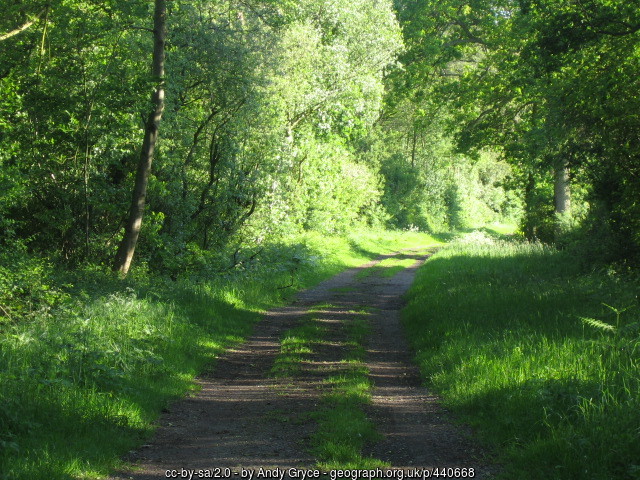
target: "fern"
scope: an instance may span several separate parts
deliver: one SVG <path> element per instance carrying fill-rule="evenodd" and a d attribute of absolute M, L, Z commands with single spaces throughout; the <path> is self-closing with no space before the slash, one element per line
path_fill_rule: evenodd
<path fill-rule="evenodd" d="M 607 331 L 612 333 L 616 333 L 616 327 L 610 324 L 593 318 L 585 317 L 579 317 L 583 323 L 588 325 L 601 331 Z"/>

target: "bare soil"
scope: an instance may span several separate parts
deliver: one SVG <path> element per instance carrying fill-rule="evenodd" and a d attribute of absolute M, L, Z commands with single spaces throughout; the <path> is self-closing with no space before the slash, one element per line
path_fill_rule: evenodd
<path fill-rule="evenodd" d="M 423 249 L 402 251 L 402 257 L 415 259 L 415 263 L 392 277 L 373 275 L 358 279 L 356 273 L 394 255 L 387 255 L 360 267 L 348 270 L 298 295 L 291 305 L 270 311 L 256 327 L 253 336 L 240 346 L 225 353 L 216 363 L 214 369 L 198 379 L 199 393 L 175 403 L 159 419 L 159 427 L 152 442 L 130 455 L 131 469 L 116 474 L 111 480 L 147 480 L 165 478 L 167 470 L 196 469 L 230 469 L 234 478 L 241 478 L 241 470 L 312 468 L 316 462 L 308 450 L 308 439 L 315 427 L 309 414 L 318 408 L 325 372 L 332 370 L 342 356 L 340 339 L 341 323 L 352 316 L 355 309 L 369 308 L 371 329 L 366 360 L 374 384 L 373 397 L 367 413 L 383 436 L 382 441 L 367 447 L 365 454 L 388 462 L 395 468 L 433 468 L 458 467 L 475 469 L 475 478 L 490 478 L 492 470 L 483 453 L 471 440 L 467 430 L 452 423 L 434 395 L 421 386 L 419 373 L 411 360 L 411 354 L 399 321 L 403 294 L 408 290 L 417 269 L 428 256 Z M 320 304 L 327 305 L 315 311 L 314 316 L 327 330 L 325 341 L 297 376 L 275 379 L 270 371 L 280 350 L 280 338 L 285 331 L 298 325 L 311 308 Z"/>

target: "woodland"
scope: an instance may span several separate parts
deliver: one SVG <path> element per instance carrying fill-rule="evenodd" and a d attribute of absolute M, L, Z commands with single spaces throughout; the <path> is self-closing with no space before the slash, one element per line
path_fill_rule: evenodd
<path fill-rule="evenodd" d="M 568 466 L 580 449 L 591 452 L 593 478 L 640 479 L 638 276 L 640 253 L 640 4 L 619 0 L 0 0 L 0 405 L 0 478 L 95 478 L 108 473 L 127 450 L 145 441 L 163 404 L 193 388 L 192 378 L 223 349 L 245 337 L 260 314 L 293 292 L 384 252 L 428 241 L 454 242 L 434 259 L 433 274 L 421 269 L 405 315 L 424 378 L 462 418 L 480 429 L 480 437 L 496 449 L 512 478 L 539 478 L 526 469 L 549 456 L 548 478 L 584 478 L 584 464 Z M 478 420 L 479 407 L 460 393 L 474 383 L 452 366 L 470 361 L 447 328 L 469 339 L 468 317 L 480 311 L 470 306 L 456 313 L 421 295 L 432 289 L 450 302 L 465 303 L 443 285 L 463 283 L 481 299 L 489 286 L 521 288 L 511 307 L 486 306 L 513 324 L 482 323 L 505 332 L 499 346 L 488 347 L 498 333 L 476 329 L 476 341 L 487 355 L 503 348 L 533 353 L 539 338 L 513 332 L 523 325 L 563 345 L 583 334 L 558 364 L 598 362 L 601 373 L 543 370 L 528 378 L 522 394 L 502 390 L 514 377 L 496 381 L 494 409 Z M 529 438 L 515 419 L 500 432 L 491 430 L 504 412 L 540 411 Z M 550 320 L 538 328 L 515 311 L 526 296 L 527 313 Z M 496 378 L 504 368 L 483 356 L 485 373 Z M 424 312 L 442 310 L 442 322 L 424 326 Z M 500 260 L 483 270 L 473 258 Z M 525 295 L 529 279 L 533 288 L 550 288 Z M 513 397 L 531 399 L 505 407 Z M 604 438 L 579 432 L 606 431 Z"/>

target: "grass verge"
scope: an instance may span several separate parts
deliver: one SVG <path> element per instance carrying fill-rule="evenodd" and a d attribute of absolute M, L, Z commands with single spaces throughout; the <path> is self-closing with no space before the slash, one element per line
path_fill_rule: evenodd
<path fill-rule="evenodd" d="M 194 389 L 193 378 L 224 349 L 248 335 L 262 312 L 283 302 L 289 292 L 313 285 L 345 268 L 360 264 L 380 254 L 435 241 L 426 235 L 412 233 L 362 232 L 351 236 L 326 238 L 312 234 L 298 236 L 269 247 L 252 263 L 229 274 L 172 281 L 133 270 L 125 282 L 103 272 L 88 269 L 67 279 L 68 286 L 54 286 L 64 292 L 65 301 L 53 309 L 38 311 L 35 304 L 27 317 L 14 316 L 0 325 L 0 479 L 52 480 L 101 477 L 120 466 L 119 457 L 148 438 L 159 412 L 169 401 Z M 39 288 L 46 293 L 51 286 L 42 284 Z"/>
<path fill-rule="evenodd" d="M 502 478 L 535 479 L 640 479 L 640 327 L 638 321 L 638 281 L 611 271 L 585 273 L 570 255 L 539 244 L 499 241 L 482 234 L 472 234 L 441 250 L 420 269 L 409 295 L 403 318 L 424 377 L 442 396 L 446 405 L 477 430 L 482 439 L 499 453 L 499 461 L 504 467 Z"/>
<path fill-rule="evenodd" d="M 311 448 L 318 461 L 318 466 L 324 470 L 339 469 L 368 469 L 389 466 L 380 460 L 362 455 L 364 445 L 378 440 L 379 436 L 372 421 L 368 419 L 362 407 L 371 402 L 371 391 L 373 386 L 368 376 L 369 372 L 364 362 L 366 350 L 364 346 L 369 329 L 366 311 L 352 312 L 354 318 L 345 321 L 345 355 L 339 373 L 328 377 L 325 383 L 329 391 L 322 396 L 320 409 L 312 415 L 317 420 L 317 430 L 311 439 Z"/>

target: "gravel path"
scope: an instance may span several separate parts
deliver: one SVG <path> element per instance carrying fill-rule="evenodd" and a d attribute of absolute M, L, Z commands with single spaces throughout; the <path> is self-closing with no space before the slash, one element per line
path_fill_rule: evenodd
<path fill-rule="evenodd" d="M 387 255 L 360 267 L 348 270 L 300 294 L 291 305 L 270 311 L 256 327 L 253 336 L 240 346 L 224 354 L 216 363 L 214 371 L 198 379 L 201 389 L 197 395 L 175 403 L 159 420 L 160 425 L 152 442 L 129 456 L 135 468 L 112 476 L 113 480 L 146 480 L 167 478 L 166 472 L 175 470 L 178 478 L 188 478 L 188 470 L 208 469 L 224 478 L 225 468 L 230 469 L 233 478 L 242 478 L 261 469 L 313 468 L 314 460 L 307 451 L 306 441 L 315 428 L 307 414 L 318 407 L 324 370 L 340 358 L 340 345 L 336 338 L 344 320 L 353 317 L 353 311 L 363 307 L 370 308 L 371 335 L 368 344 L 366 362 L 375 385 L 371 404 L 367 412 L 385 438 L 363 453 L 388 462 L 395 468 L 463 467 L 475 469 L 476 478 L 489 478 L 491 469 L 483 466 L 482 454 L 469 440 L 465 432 L 448 421 L 436 398 L 422 387 L 399 322 L 402 294 L 408 290 L 416 270 L 428 256 L 421 250 L 405 250 L 400 256 L 416 260 L 414 264 L 392 277 L 368 276 L 359 280 L 357 273 L 391 256 Z M 314 317 L 323 324 L 327 332 L 325 344 L 304 367 L 294 378 L 273 378 L 269 372 L 280 349 L 279 341 L 285 331 L 298 325 L 312 307 L 319 304 L 330 304 L 314 313 Z"/>

